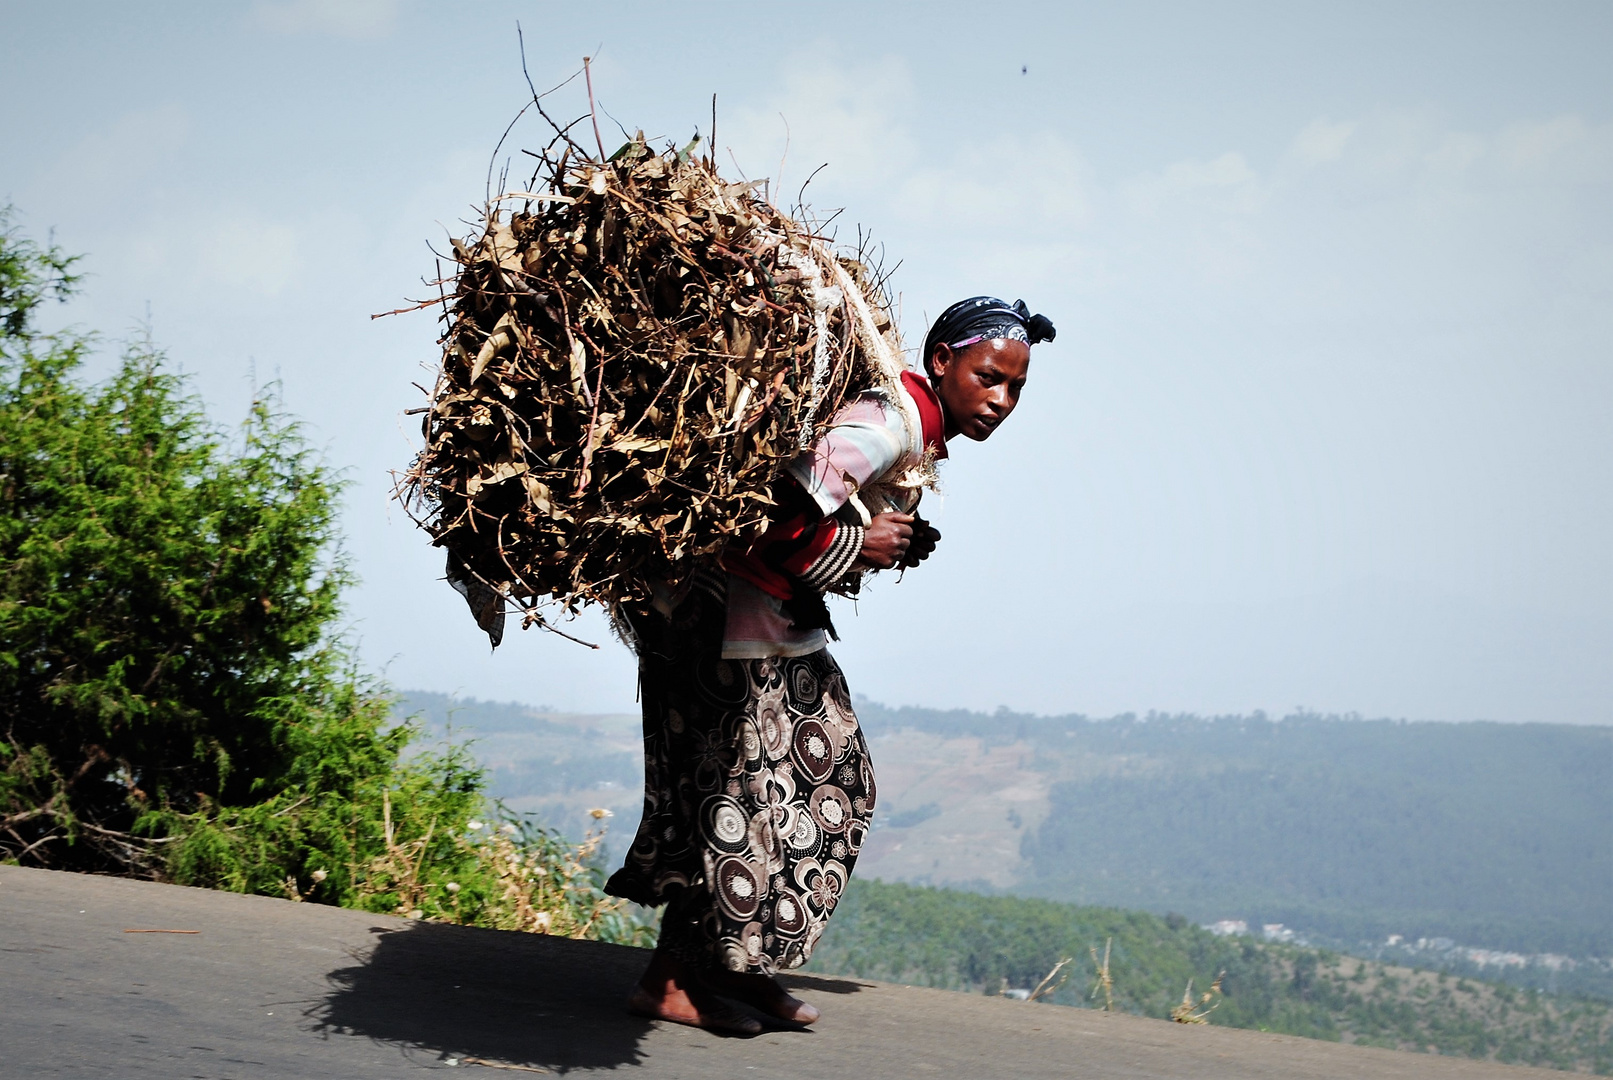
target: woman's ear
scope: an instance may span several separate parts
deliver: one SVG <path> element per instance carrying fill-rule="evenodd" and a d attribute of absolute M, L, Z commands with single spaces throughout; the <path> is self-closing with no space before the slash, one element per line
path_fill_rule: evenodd
<path fill-rule="evenodd" d="M 929 369 L 934 379 L 939 380 L 944 377 L 955 354 L 951 347 L 944 343 L 938 343 L 930 357 Z"/>

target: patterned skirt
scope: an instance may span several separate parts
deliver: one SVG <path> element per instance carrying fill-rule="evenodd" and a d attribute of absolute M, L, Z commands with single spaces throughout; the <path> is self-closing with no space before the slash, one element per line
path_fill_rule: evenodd
<path fill-rule="evenodd" d="M 799 966 L 810 957 L 845 887 L 872 818 L 876 794 L 871 762 L 841 671 L 826 650 L 788 658 L 722 659 L 724 607 L 718 590 L 695 589 L 669 620 L 651 616 L 631 620 L 640 655 L 646 775 L 643 817 L 623 867 L 610 878 L 605 891 L 647 906 L 666 903 L 659 948 L 698 966 L 767 973 Z"/>

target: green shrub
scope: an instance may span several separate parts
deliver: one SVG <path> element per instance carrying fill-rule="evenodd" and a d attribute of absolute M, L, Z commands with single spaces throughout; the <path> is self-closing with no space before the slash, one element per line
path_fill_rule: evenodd
<path fill-rule="evenodd" d="M 258 400 L 234 445 L 216 430 L 149 342 L 134 343 L 109 381 L 91 388 L 76 380 L 90 339 L 78 334 L 35 334 L 30 317 L 45 297 L 70 291 L 69 258 L 18 239 L 7 217 L 0 238 L 0 527 L 0 724 L 6 756 L 0 843 L 11 857 L 80 870 L 150 870 L 145 846 L 132 842 L 132 826 L 150 813 L 253 803 L 297 780 L 303 743 L 379 705 L 352 685 L 344 652 L 329 632 L 350 573 L 334 552 L 337 481 L 267 395 Z"/>
<path fill-rule="evenodd" d="M 21 236 L 7 207 L 0 210 L 0 859 L 45 867 L 115 873 L 474 924 L 638 941 L 646 930 L 602 891 L 595 835 L 578 846 L 493 808 L 504 826 L 492 835 L 470 825 L 488 814 L 484 773 L 463 746 L 405 755 L 418 731 L 391 721 L 392 696 L 361 673 L 336 630 L 342 589 L 352 581 L 335 532 L 341 483 L 266 392 L 234 438 L 218 430 L 149 340 L 133 343 L 108 381 L 89 386 L 79 377 L 92 337 L 76 333 L 44 334 L 34 328 L 39 305 L 71 295 L 74 258 Z"/>

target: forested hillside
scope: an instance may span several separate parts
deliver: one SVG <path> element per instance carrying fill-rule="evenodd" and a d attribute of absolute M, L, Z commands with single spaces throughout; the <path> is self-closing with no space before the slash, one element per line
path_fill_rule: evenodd
<path fill-rule="evenodd" d="M 1432 724 L 1313 717 L 1122 717 L 1106 720 L 885 708 L 865 700 L 858 703 L 880 777 L 880 805 L 858 875 L 1182 914 L 1197 924 L 1223 918 L 1285 924 L 1319 941 L 1366 954 L 1390 935 L 1451 939 L 1469 946 L 1573 956 L 1613 956 L 1613 837 L 1613 729 L 1562 725 Z M 593 823 L 591 807 L 615 811 L 610 845 L 625 843 L 637 821 L 642 762 L 636 716 L 574 716 L 525 707 L 411 692 L 398 711 L 419 713 L 435 731 L 474 737 L 494 794 L 577 836 Z M 1590 988 L 1585 969 L 1524 982 Z"/>
<path fill-rule="evenodd" d="M 395 705 L 395 715 L 415 717 L 434 738 L 447 741 L 470 740 L 470 749 L 485 768 L 489 793 L 516 812 L 536 815 L 545 825 L 576 839 L 602 825 L 590 812 L 601 808 L 612 812 L 600 857 L 606 862 L 619 856 L 631 840 L 642 804 L 643 764 L 641 722 L 637 716 L 569 714 L 513 703 L 460 699 L 438 693 L 408 690 Z"/>
<path fill-rule="evenodd" d="M 1372 1045 L 1608 1074 L 1613 1068 L 1613 1011 L 1606 1003 L 1557 998 L 1498 984 L 1385 965 L 1314 949 L 1213 936 L 1182 917 L 854 880 L 807 969 L 976 992 L 1034 988 L 1061 958 L 1071 958 L 1070 979 L 1044 1000 L 1067 1005 L 1102 1008 L 1107 1002 L 1095 972 L 1107 947 L 1114 1009 L 1161 1018 L 1171 1018 L 1192 979 L 1195 1010 L 1210 1023 Z M 1221 994 L 1201 997 L 1219 978 Z"/>
<path fill-rule="evenodd" d="M 1260 715 L 1208 718 L 1154 715 L 1100 720 L 886 708 L 862 701 L 859 711 L 873 733 L 912 730 L 1022 749 L 1023 768 L 1042 777 L 1047 797 L 1038 822 L 1026 821 L 1015 891 L 1077 902 L 1181 912 L 1198 921 L 1227 917 L 1288 924 L 1352 944 L 1391 935 L 1451 937 L 1472 945 L 1584 956 L 1613 954 L 1613 840 L 1604 824 L 1613 818 L 1613 729 L 1564 725 L 1440 724 L 1294 716 L 1276 722 Z"/>

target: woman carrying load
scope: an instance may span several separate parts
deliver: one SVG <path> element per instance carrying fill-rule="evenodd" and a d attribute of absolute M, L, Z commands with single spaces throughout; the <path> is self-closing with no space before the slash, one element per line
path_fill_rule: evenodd
<path fill-rule="evenodd" d="M 982 442 L 1013 412 L 1027 376 L 1031 345 L 1055 337 L 1049 319 L 990 297 L 974 297 L 948 307 L 928 333 L 922 358 L 929 378 L 904 371 L 899 388 L 864 394 L 842 408 L 818 443 L 792 463 L 778 486 L 774 523 L 750 548 L 725 554 L 720 566 L 697 573 L 677 595 L 658 595 L 653 610 L 625 617 L 640 660 L 646 759 L 645 806 L 634 843 L 606 891 L 647 906 L 666 904 L 658 946 L 628 1005 L 633 1013 L 735 1033 L 756 1034 L 762 1024 L 721 1000 L 732 998 L 776 1019 L 808 1025 L 820 1015 L 772 978 L 807 961 L 843 892 L 873 817 L 877 785 L 844 677 L 825 646 L 834 633 L 822 595 L 859 570 L 915 566 L 933 551 L 940 534 L 916 515 L 920 483 L 955 435 Z"/>

